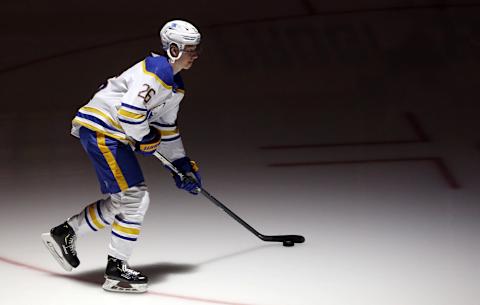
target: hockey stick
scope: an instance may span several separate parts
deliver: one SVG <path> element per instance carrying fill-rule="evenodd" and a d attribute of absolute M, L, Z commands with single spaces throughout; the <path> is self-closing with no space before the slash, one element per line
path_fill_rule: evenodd
<path fill-rule="evenodd" d="M 210 201 L 221 209 L 238 222 L 252 233 L 259 238 L 264 241 L 273 242 L 282 242 L 284 246 L 292 246 L 296 243 L 302 243 L 306 240 L 303 236 L 297 235 L 265 235 L 260 233 L 242 219 L 212 195 L 208 191 L 199 186 L 198 191 L 200 193 Z M 158 151 L 153 154 L 167 167 L 180 177 L 182 180 L 187 179 L 193 179 L 183 174 L 166 158 L 161 154 Z"/>

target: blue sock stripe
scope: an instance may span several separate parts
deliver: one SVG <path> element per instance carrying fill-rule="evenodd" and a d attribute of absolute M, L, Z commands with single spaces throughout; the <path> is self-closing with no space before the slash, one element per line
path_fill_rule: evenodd
<path fill-rule="evenodd" d="M 93 231 L 97 231 L 98 230 L 94 228 L 90 222 L 88 218 L 88 214 L 87 210 L 88 208 L 89 207 L 85 208 L 85 219 L 88 225 Z"/>
<path fill-rule="evenodd" d="M 141 226 L 143 224 L 136 222 L 132 222 L 124 220 L 117 215 L 116 214 L 115 219 L 126 224 L 135 225 Z"/>
<path fill-rule="evenodd" d="M 111 233 L 115 236 L 122 239 L 130 241 L 135 241 L 138 239 L 136 238 L 132 238 L 123 236 L 113 231 Z"/>
<path fill-rule="evenodd" d="M 111 225 L 110 223 L 105 220 L 101 211 L 100 204 L 99 205 L 100 201 L 97 201 L 96 204 L 97 212 L 101 220 L 107 225 Z"/>

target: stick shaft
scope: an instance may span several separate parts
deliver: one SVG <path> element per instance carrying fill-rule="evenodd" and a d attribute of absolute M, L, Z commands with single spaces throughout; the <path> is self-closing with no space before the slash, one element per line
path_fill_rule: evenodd
<path fill-rule="evenodd" d="M 232 211 L 212 195 L 208 191 L 201 187 L 200 186 L 199 192 L 206 198 L 220 208 L 229 215 L 251 232 L 258 237 L 261 238 L 264 236 L 261 234 Z M 166 158 L 158 152 L 153 153 L 162 163 L 173 171 L 183 179 L 185 176 Z"/>
<path fill-rule="evenodd" d="M 230 216 L 255 235 L 261 239 L 262 239 L 263 235 L 247 223 L 222 203 L 207 191 L 205 189 L 201 188 L 201 194 L 213 203 L 220 208 Z"/>
<path fill-rule="evenodd" d="M 264 235 L 260 233 L 241 218 L 222 203 L 202 187 L 198 187 L 198 192 L 202 194 L 206 198 L 221 209 L 230 216 L 256 236 L 260 239 L 264 241 L 272 241 L 281 242 L 289 240 L 297 243 L 301 243 L 305 240 L 303 236 L 295 235 L 278 235 L 274 236 Z M 155 152 L 154 155 L 156 157 L 166 166 L 170 169 L 182 179 L 187 178 L 184 174 L 179 171 L 170 161 L 161 154 L 159 152 Z"/>

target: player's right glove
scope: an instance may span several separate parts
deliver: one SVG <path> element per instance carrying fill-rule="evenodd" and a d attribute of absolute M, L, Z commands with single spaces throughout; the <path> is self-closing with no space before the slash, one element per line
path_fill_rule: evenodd
<path fill-rule="evenodd" d="M 182 180 L 176 173 L 172 172 L 172 175 L 178 188 L 183 189 L 196 196 L 199 192 L 199 188 L 201 188 L 201 178 L 199 173 L 199 169 L 195 162 L 191 160 L 187 157 L 183 157 L 172 162 L 173 165 L 185 176 Z"/>
<path fill-rule="evenodd" d="M 155 152 L 161 141 L 161 136 L 159 131 L 155 128 L 151 127 L 149 133 L 145 136 L 144 136 L 142 140 L 135 143 L 135 150 L 139 153 L 145 155 L 151 155 Z"/>

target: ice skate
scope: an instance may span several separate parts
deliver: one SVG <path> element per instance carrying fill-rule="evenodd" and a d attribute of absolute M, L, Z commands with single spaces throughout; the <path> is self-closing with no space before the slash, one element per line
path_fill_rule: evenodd
<path fill-rule="evenodd" d="M 76 236 L 74 231 L 66 221 L 65 223 L 51 229 L 50 233 L 43 233 L 41 236 L 44 243 L 46 247 L 52 255 L 62 267 L 64 269 L 67 271 L 72 271 L 72 269 L 77 267 L 80 263 L 76 253 L 75 246 Z"/>
<path fill-rule="evenodd" d="M 102 287 L 104 290 L 116 292 L 137 293 L 147 292 L 148 277 L 144 275 L 139 272 L 129 268 L 126 262 L 122 260 L 109 256 L 108 261 L 107 267 L 105 273 L 105 281 Z"/>

